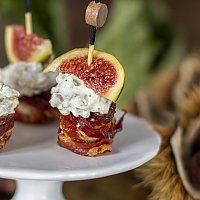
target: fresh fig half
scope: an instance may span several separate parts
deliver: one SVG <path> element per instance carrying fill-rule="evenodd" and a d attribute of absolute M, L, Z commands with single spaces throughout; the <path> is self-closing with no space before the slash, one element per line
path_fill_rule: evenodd
<path fill-rule="evenodd" d="M 44 62 L 49 59 L 52 54 L 52 45 L 50 40 L 44 39 L 40 37 L 39 37 L 33 33 L 31 34 L 26 34 L 24 27 L 21 25 L 10 25 L 6 27 L 5 32 L 5 43 L 6 51 L 9 62 L 14 63 L 14 62 L 23 61 L 31 62 L 32 61 L 40 62 Z"/>
<path fill-rule="evenodd" d="M 79 78 L 83 80 L 87 87 L 93 89 L 95 93 L 108 99 L 114 102 L 117 100 L 122 90 L 124 83 L 125 76 L 123 67 L 117 59 L 113 56 L 107 53 L 94 50 L 93 61 L 89 67 L 87 63 L 88 53 L 88 48 L 81 48 L 79 49 L 75 49 L 68 52 L 62 55 L 53 61 L 45 70 L 45 72 L 52 71 L 63 72 L 75 75 Z"/>

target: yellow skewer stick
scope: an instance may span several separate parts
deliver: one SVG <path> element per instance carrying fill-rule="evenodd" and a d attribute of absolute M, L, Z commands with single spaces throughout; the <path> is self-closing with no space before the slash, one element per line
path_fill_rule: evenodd
<path fill-rule="evenodd" d="M 25 12 L 25 24 L 26 32 L 27 34 L 31 34 L 33 32 L 32 23 L 32 16 L 31 12 L 27 12 L 26 14 Z"/>
<path fill-rule="evenodd" d="M 94 45 L 89 44 L 88 58 L 88 66 L 90 66 L 93 60 L 94 46 Z"/>

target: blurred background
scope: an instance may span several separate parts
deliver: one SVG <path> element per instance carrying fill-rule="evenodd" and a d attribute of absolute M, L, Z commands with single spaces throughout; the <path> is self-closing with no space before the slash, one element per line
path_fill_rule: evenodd
<path fill-rule="evenodd" d="M 102 50 L 112 54 L 118 58 L 124 66 L 127 75 L 125 87 L 118 103 L 119 107 L 128 109 L 133 99 L 135 94 L 138 90 L 151 82 L 151 77 L 163 70 L 178 66 L 180 59 L 187 53 L 199 48 L 200 44 L 200 12 L 200 1 L 175 0 L 102 0 L 102 2 L 107 4 L 109 8 L 109 15 L 107 22 L 103 28 L 98 29 L 96 44 L 96 49 Z M 33 22 L 33 26 L 34 32 L 40 36 L 48 38 L 52 40 L 55 54 L 57 56 L 75 47 L 87 47 L 90 33 L 90 27 L 85 23 L 84 18 L 85 10 L 90 0 L 47 0 L 43 1 L 39 0 L 32 0 Z M 136 182 L 134 172 L 129 172 L 123 174 L 95 180 L 65 183 L 64 190 L 70 200 L 103 200 L 128 200 L 132 199 L 139 200 L 145 199 L 145 192 L 137 192 L 134 186 Z M 24 24 L 24 0 L 0 0 L 0 66 L 3 67 L 8 63 L 5 53 L 4 46 L 4 29 L 7 24 Z M 2 182 L 0 199 L 9 199 L 15 189 L 15 182 Z"/>

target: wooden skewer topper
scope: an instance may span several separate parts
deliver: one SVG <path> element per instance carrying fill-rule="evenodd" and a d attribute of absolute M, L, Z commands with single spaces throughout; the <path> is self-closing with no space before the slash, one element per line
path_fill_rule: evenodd
<path fill-rule="evenodd" d="M 94 48 L 95 37 L 96 33 L 96 29 L 97 27 L 101 27 L 105 24 L 107 17 L 108 13 L 108 9 L 106 5 L 106 4 L 101 3 L 97 3 L 94 1 L 92 1 L 88 6 L 86 10 L 85 16 L 85 20 L 87 24 L 92 26 L 92 28 L 90 40 L 88 55 L 88 66 L 90 66 L 93 60 Z"/>
<path fill-rule="evenodd" d="M 108 13 L 108 9 L 106 4 L 100 3 L 95 3 L 95 1 L 91 1 L 86 10 L 85 16 L 85 20 L 87 24 L 93 26 L 97 27 L 101 27 L 105 24 L 107 17 Z"/>

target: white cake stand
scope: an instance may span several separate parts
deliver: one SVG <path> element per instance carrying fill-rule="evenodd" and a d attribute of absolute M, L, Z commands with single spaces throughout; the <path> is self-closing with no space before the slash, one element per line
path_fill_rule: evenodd
<path fill-rule="evenodd" d="M 16 123 L 15 126 L 12 137 L 4 150 L 0 154 L 0 178 L 6 178 L 17 180 L 17 188 L 14 196 L 12 200 L 64 200 L 64 197 L 62 193 L 62 181 L 69 181 L 93 179 L 121 173 L 135 168 L 143 164 L 155 156 L 159 150 L 160 142 L 160 138 L 144 121 L 127 114 L 123 124 L 123 131 L 116 135 L 113 145 L 113 152 L 105 154 L 105 155 L 93 158 L 80 156 L 56 145 L 58 122 L 55 122 L 50 124 L 35 126 Z M 120 115 L 118 111 L 117 116 Z"/>

